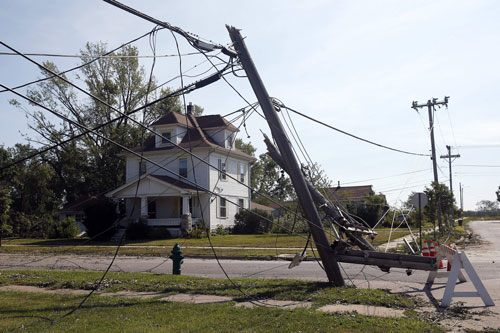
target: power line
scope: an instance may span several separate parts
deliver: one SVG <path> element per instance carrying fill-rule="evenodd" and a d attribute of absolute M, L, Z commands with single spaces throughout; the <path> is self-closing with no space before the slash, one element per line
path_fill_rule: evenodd
<path fill-rule="evenodd" d="M 116 51 L 143 38 L 151 34 L 154 31 L 150 31 L 138 37 L 115 48 L 110 51 L 91 60 L 78 66 L 68 69 L 59 73 L 59 75 L 65 74 L 72 71 L 76 70 L 89 65 L 98 60 L 103 56 L 107 56 Z M 11 88 L 11 89 L 16 90 L 30 85 L 48 80 L 57 76 L 53 75 L 47 77 L 36 80 Z M 9 91 L 5 89 L 0 91 L 0 93 L 7 92 L 5 91 Z M 159 28 L 162 29 L 164 28 Z"/>
<path fill-rule="evenodd" d="M 111 59 L 116 58 L 134 58 L 138 59 L 143 58 L 159 58 L 178 57 L 178 54 L 150 55 L 142 55 L 144 56 L 136 55 L 114 55 L 108 54 L 110 55 L 102 55 L 97 58 L 103 59 L 107 58 Z M 71 58 L 86 59 L 90 58 L 92 59 L 95 57 L 88 55 L 61 54 L 45 53 L 23 53 L 28 56 L 41 57 L 52 57 Z M 13 52 L 0 52 L 0 57 L 1 55 L 10 56 L 16 56 L 17 54 Z M 199 52 L 191 52 L 187 53 L 181 54 L 181 56 L 199 55 Z"/>
<path fill-rule="evenodd" d="M 474 167 L 491 168 L 499 168 L 500 166 L 500 165 L 476 165 L 458 164 L 454 166 L 461 167 Z"/>
<path fill-rule="evenodd" d="M 412 174 L 428 171 L 428 169 L 422 169 L 413 171 L 403 173 L 387 176 L 375 178 L 368 179 L 356 181 L 348 182 L 341 182 L 341 185 L 361 183 L 369 181 L 377 180 L 395 177 Z"/>
<path fill-rule="evenodd" d="M 410 155 L 421 156 L 431 156 L 428 154 L 424 154 L 411 152 L 394 148 L 374 142 L 370 140 L 366 139 L 337 128 L 307 115 L 291 108 L 281 103 L 279 106 L 287 109 L 312 121 L 322 125 L 326 127 L 341 133 L 356 139 L 376 146 L 393 151 L 402 153 Z"/>

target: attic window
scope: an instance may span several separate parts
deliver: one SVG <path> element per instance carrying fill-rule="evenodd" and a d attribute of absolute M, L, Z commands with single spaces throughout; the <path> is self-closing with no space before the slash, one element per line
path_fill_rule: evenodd
<path fill-rule="evenodd" d="M 167 131 L 169 132 L 162 132 L 161 135 L 162 136 L 161 140 L 162 144 L 165 144 L 170 143 L 171 137 L 171 131 Z"/>
<path fill-rule="evenodd" d="M 233 132 L 232 134 L 228 135 L 227 138 L 227 148 L 229 148 L 233 146 L 234 134 Z"/>
<path fill-rule="evenodd" d="M 142 175 L 146 173 L 147 172 L 147 168 L 146 161 L 143 161 L 143 160 L 139 162 L 139 175 Z"/>

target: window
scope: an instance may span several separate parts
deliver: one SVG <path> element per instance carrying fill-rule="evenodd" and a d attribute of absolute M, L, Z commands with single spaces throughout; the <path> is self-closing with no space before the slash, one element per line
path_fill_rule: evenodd
<path fill-rule="evenodd" d="M 224 161 L 221 159 L 219 159 L 218 162 L 219 175 L 219 179 L 224 180 L 226 180 L 226 171 L 227 173 L 226 166 L 226 161 Z"/>
<path fill-rule="evenodd" d="M 142 175 L 146 173 L 147 172 L 147 168 L 146 161 L 139 161 L 139 175 Z"/>
<path fill-rule="evenodd" d="M 227 199 L 219 197 L 219 208 L 218 210 L 220 219 L 221 218 L 225 218 L 227 217 L 226 200 Z"/>
<path fill-rule="evenodd" d="M 233 144 L 234 137 L 234 133 L 231 133 L 231 134 L 227 136 L 227 148 L 231 148 Z"/>
<path fill-rule="evenodd" d="M 243 199 L 238 199 L 238 213 L 245 209 L 246 208 L 245 205 L 245 200 Z"/>
<path fill-rule="evenodd" d="M 179 172 L 180 176 L 187 178 L 188 174 L 188 162 L 187 158 L 180 158 L 179 161 Z"/>
<path fill-rule="evenodd" d="M 243 183 L 245 182 L 246 171 L 246 167 L 245 164 L 241 163 L 238 164 L 239 181 Z"/>
<path fill-rule="evenodd" d="M 162 132 L 161 135 L 162 136 L 161 140 L 162 144 L 166 144 L 171 143 L 167 140 L 171 140 L 171 132 L 169 131 L 167 132 Z"/>

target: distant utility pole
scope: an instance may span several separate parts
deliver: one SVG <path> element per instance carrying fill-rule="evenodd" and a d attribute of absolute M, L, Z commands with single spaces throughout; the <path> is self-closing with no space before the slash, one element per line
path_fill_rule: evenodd
<path fill-rule="evenodd" d="M 459 183 L 460 197 L 460 205 L 462 212 L 462 217 L 463 215 L 463 187 L 461 183 Z"/>
<path fill-rule="evenodd" d="M 452 158 L 459 158 L 461 157 L 460 154 L 456 154 L 452 155 L 451 152 L 451 148 L 448 144 L 446 147 L 448 151 L 448 155 L 441 155 L 440 158 L 447 159 L 448 159 L 449 167 L 450 188 L 450 191 L 453 195 L 453 191 L 452 172 Z"/>
<path fill-rule="evenodd" d="M 451 146 L 447 145 L 446 147 L 448 151 L 448 154 L 446 155 L 441 155 L 440 158 L 447 159 L 448 159 L 449 167 L 449 175 L 450 187 L 450 191 L 452 194 L 453 196 L 453 191 L 452 172 L 452 158 L 454 158 L 455 159 L 460 157 L 460 155 L 458 154 L 451 155 Z M 454 208 L 452 203 L 451 210 L 451 216 L 453 220 L 454 218 Z"/>
<path fill-rule="evenodd" d="M 412 108 L 418 112 L 418 109 L 421 108 L 427 107 L 428 110 L 429 124 L 431 143 L 432 158 L 433 163 L 434 183 L 439 184 L 437 169 L 436 153 L 435 149 L 434 130 L 434 126 L 433 111 L 435 111 L 435 106 L 441 107 L 441 105 L 448 106 L 449 96 L 445 96 L 444 101 L 440 101 L 436 98 L 432 98 L 432 100 L 428 100 L 426 104 L 420 104 L 416 101 L 412 101 Z M 440 198 L 438 198 L 438 222 L 440 234 L 444 231 L 442 229 L 442 224 L 441 207 Z"/>

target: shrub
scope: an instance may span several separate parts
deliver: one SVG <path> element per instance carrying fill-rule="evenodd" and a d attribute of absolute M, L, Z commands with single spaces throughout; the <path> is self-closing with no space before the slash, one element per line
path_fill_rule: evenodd
<path fill-rule="evenodd" d="M 244 210 L 240 211 L 239 213 L 235 215 L 235 224 L 233 228 L 233 234 L 262 234 L 267 233 L 271 230 L 272 224 L 272 216 L 265 211 L 257 209 L 250 210 L 252 211 Z"/>
<path fill-rule="evenodd" d="M 201 226 L 197 225 L 195 225 L 191 230 L 187 231 L 186 239 L 187 238 L 194 238 L 199 239 L 207 237 L 207 233 L 205 228 Z"/>
<path fill-rule="evenodd" d="M 109 240 L 115 232 L 116 227 L 115 222 L 117 217 L 115 205 L 111 200 L 96 200 L 85 208 L 85 218 L 83 223 L 87 229 L 88 236 L 96 240 Z"/>
<path fill-rule="evenodd" d="M 149 232 L 147 224 L 141 221 L 140 221 L 136 223 L 130 223 L 127 228 L 127 232 L 126 233 L 127 239 L 134 240 L 144 239 L 148 238 L 148 232 Z"/>
<path fill-rule="evenodd" d="M 49 215 L 30 215 L 23 213 L 17 212 L 12 214 L 9 222 L 12 231 L 12 235 L 16 237 L 21 237 L 44 238 L 48 237 L 50 225 L 53 223 L 53 218 Z"/>
<path fill-rule="evenodd" d="M 62 220 L 54 220 L 49 228 L 48 235 L 49 238 L 73 238 L 77 236 L 80 230 L 79 230 L 78 226 L 74 217 L 68 217 Z"/>
<path fill-rule="evenodd" d="M 172 237 L 169 231 L 166 227 L 148 227 L 148 238 L 153 239 L 167 239 L 172 238 Z"/>
<path fill-rule="evenodd" d="M 300 215 L 296 216 L 292 214 L 287 214 L 275 220 L 271 230 L 274 233 L 306 233 L 309 231 L 309 227 L 307 223 Z"/>
<path fill-rule="evenodd" d="M 219 236 L 226 235 L 230 234 L 232 228 L 228 227 L 225 227 L 221 224 L 217 224 L 216 227 L 215 231 L 214 229 L 214 234 Z"/>

